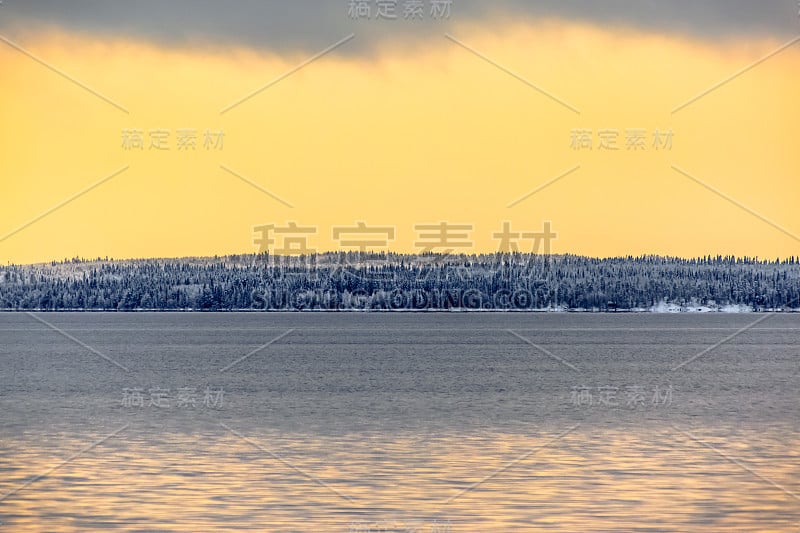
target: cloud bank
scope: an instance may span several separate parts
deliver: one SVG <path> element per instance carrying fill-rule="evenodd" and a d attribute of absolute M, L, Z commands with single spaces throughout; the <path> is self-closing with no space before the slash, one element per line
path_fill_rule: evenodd
<path fill-rule="evenodd" d="M 234 0 L 227 2 L 207 0 L 137 0 L 74 0 L 67 2 L 52 0 L 7 0 L 0 8 L 0 31 L 10 37 L 32 30 L 52 28 L 88 34 L 149 40 L 160 45 L 177 46 L 199 43 L 214 46 L 243 46 L 279 52 L 290 50 L 310 51 L 319 50 L 354 32 L 358 38 L 336 52 L 346 54 L 367 54 L 383 41 L 395 39 L 404 42 L 439 36 L 460 24 L 475 24 L 490 29 L 499 21 L 556 18 L 606 27 L 619 26 L 633 27 L 647 32 L 690 35 L 708 39 L 755 36 L 781 39 L 800 34 L 800 18 L 795 0 L 673 0 L 668 2 L 651 0 L 502 0 L 495 2 L 472 0 L 452 0 L 449 18 L 431 16 L 432 0 L 423 0 L 423 15 L 412 20 L 403 18 L 406 0 L 396 0 L 395 20 L 378 19 L 377 0 L 369 0 L 371 19 L 354 18 L 349 0 Z"/>

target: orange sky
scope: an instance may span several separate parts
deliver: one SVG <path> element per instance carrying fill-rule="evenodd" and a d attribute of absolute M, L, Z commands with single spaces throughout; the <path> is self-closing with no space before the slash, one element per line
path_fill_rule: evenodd
<path fill-rule="evenodd" d="M 451 35 L 486 59 L 443 37 L 406 46 L 386 44 L 369 57 L 329 54 L 222 114 L 221 110 L 304 62 L 311 54 L 276 55 L 253 49 L 169 48 L 128 40 L 113 41 L 62 32 L 30 33 L 14 42 L 82 84 L 83 89 L 9 45 L 0 42 L 0 198 L 0 261 L 23 263 L 78 256 L 165 257 L 256 252 L 254 226 L 292 222 L 317 228 L 307 245 L 318 250 L 342 249 L 331 230 L 360 222 L 397 228 L 391 250 L 418 251 L 416 225 L 444 222 L 473 225 L 465 251 L 496 252 L 499 243 L 491 237 L 509 220 L 516 231 L 541 231 L 546 220 L 558 235 L 552 251 L 601 256 L 653 253 L 686 256 L 729 254 L 769 257 L 798 255 L 800 228 L 800 164 L 796 128 L 800 110 L 800 43 L 793 45 L 673 114 L 677 107 L 780 47 L 785 41 L 751 38 L 716 43 L 552 20 L 543 22 L 508 23 L 489 32 L 472 25 L 456 26 Z M 143 129 L 144 150 L 122 147 L 123 129 Z M 197 129 L 196 150 L 177 150 L 177 136 L 181 128 Z M 572 130 L 591 130 L 592 150 L 570 147 Z M 626 129 L 645 129 L 644 149 L 626 150 Z M 618 130 L 617 151 L 598 149 L 601 129 Z M 168 130 L 168 151 L 149 149 L 152 129 Z M 222 149 L 205 149 L 204 130 L 225 131 Z M 654 130 L 673 131 L 672 149 L 653 148 Z M 520 198 L 573 168 L 570 174 L 519 203 Z M 71 197 L 122 169 L 119 174 L 65 204 Z M 130 112 L 123 111 L 92 93 L 98 92 Z"/>

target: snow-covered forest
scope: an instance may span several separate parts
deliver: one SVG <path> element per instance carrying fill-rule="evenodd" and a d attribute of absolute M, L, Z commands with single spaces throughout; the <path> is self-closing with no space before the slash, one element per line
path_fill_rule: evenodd
<path fill-rule="evenodd" d="M 736 311 L 800 310 L 800 257 L 770 261 L 752 258 L 716 257 L 685 259 L 653 256 L 600 259 L 570 255 L 536 256 L 521 254 L 454 255 L 357 254 L 340 252 L 290 258 L 259 254 L 206 258 L 131 260 L 68 260 L 46 264 L 0 267 L 0 310 L 207 310 L 417 310 L 474 309 L 625 311 Z"/>

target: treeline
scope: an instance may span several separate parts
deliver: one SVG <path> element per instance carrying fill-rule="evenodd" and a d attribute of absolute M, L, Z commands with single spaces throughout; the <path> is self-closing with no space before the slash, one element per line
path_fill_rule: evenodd
<path fill-rule="evenodd" d="M 679 305 L 742 306 L 755 310 L 800 308 L 800 259 L 767 261 L 754 258 L 710 257 L 687 259 L 653 256 L 600 259 L 572 255 L 536 256 L 521 254 L 457 255 L 428 255 L 331 253 L 294 258 L 270 256 L 264 254 L 172 260 L 93 260 L 75 259 L 47 264 L 0 267 L 0 310 L 194 310 L 213 311 L 238 310 L 373 309 L 534 309 L 563 308 L 595 310 L 649 309 L 663 301 Z"/>

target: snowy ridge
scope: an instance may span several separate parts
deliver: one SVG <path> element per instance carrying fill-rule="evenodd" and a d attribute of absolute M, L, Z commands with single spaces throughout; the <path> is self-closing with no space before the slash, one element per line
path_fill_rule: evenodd
<path fill-rule="evenodd" d="M 571 255 L 543 256 L 520 254 L 449 255 L 409 255 L 389 253 L 330 253 L 299 257 L 271 256 L 262 254 L 204 258 L 87 261 L 79 259 L 44 264 L 0 267 L 0 310 L 171 310 L 231 311 L 236 310 L 487 311 L 704 313 L 793 312 L 800 310 L 800 259 L 764 261 L 756 258 L 710 257 L 691 259 L 651 256 L 601 259 Z"/>

